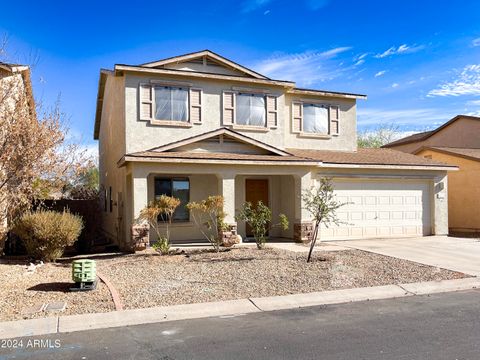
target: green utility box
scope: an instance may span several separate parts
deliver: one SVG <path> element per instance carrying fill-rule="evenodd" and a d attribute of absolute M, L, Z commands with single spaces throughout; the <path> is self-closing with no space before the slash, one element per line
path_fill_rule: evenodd
<path fill-rule="evenodd" d="M 72 266 L 72 278 L 74 282 L 79 283 L 95 282 L 96 278 L 96 262 L 93 260 L 83 259 L 85 260 L 77 260 L 73 261 Z"/>

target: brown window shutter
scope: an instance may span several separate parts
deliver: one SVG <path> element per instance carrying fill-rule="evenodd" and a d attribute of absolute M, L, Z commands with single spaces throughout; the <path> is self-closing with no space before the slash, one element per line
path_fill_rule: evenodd
<path fill-rule="evenodd" d="M 153 116 L 153 90 L 151 84 L 140 84 L 139 90 L 140 106 L 140 120 L 152 120 Z"/>
<path fill-rule="evenodd" d="M 189 91 L 189 102 L 190 122 L 194 124 L 201 124 L 203 119 L 202 118 L 202 105 L 203 101 L 202 96 L 202 89 L 194 88 L 190 88 Z"/>
<path fill-rule="evenodd" d="M 267 127 L 272 128 L 276 128 L 278 125 L 278 96 L 268 95 L 266 96 L 267 112 Z"/>
<path fill-rule="evenodd" d="M 303 106 L 301 102 L 292 102 L 292 132 L 295 133 L 300 133 L 302 128 L 303 118 Z"/>
<path fill-rule="evenodd" d="M 338 135 L 339 133 L 339 107 L 337 106 L 330 106 L 329 109 L 330 132 L 330 134 L 334 135 Z"/>
<path fill-rule="evenodd" d="M 223 94 L 223 125 L 233 125 L 235 120 L 235 93 L 230 91 L 224 91 Z"/>

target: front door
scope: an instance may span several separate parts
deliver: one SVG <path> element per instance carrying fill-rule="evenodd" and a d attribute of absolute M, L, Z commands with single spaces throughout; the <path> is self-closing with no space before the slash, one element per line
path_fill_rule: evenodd
<path fill-rule="evenodd" d="M 259 201 L 268 206 L 269 202 L 268 191 L 268 179 L 246 179 L 246 185 L 245 194 L 246 202 L 250 202 L 255 209 Z M 251 237 L 253 236 L 251 227 L 247 223 L 246 228 L 246 236 Z"/>

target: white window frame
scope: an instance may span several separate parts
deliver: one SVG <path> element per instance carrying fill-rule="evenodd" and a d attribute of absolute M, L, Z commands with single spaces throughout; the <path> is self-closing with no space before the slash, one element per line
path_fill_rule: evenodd
<path fill-rule="evenodd" d="M 266 94 L 262 93 L 246 91 L 238 91 L 234 93 L 235 110 L 234 126 L 240 128 L 246 128 L 250 129 L 268 131 L 267 122 L 267 101 Z M 264 104 L 263 111 L 264 109 L 264 125 L 259 125 L 241 124 L 237 122 L 238 101 L 237 97 L 240 95 L 262 97 Z"/>
<path fill-rule="evenodd" d="M 188 126 L 191 124 L 190 119 L 190 88 L 187 86 L 165 85 L 159 84 L 152 84 L 152 105 L 153 109 L 152 114 L 152 122 L 165 123 L 169 123 L 181 125 L 184 124 Z M 179 89 L 187 92 L 187 97 L 186 112 L 187 116 L 186 121 L 167 119 L 160 119 L 156 117 L 157 110 L 156 107 L 156 92 L 157 88 Z"/>
<path fill-rule="evenodd" d="M 303 102 L 302 105 L 302 112 L 303 116 L 302 117 L 301 132 L 303 135 L 310 136 L 320 136 L 318 137 L 327 136 L 331 136 L 330 119 L 330 106 L 326 104 L 321 103 L 309 102 Z M 308 132 L 304 130 L 305 126 L 305 106 L 307 106 L 320 107 L 325 109 L 327 114 L 327 131 L 326 133 L 314 132 Z"/>

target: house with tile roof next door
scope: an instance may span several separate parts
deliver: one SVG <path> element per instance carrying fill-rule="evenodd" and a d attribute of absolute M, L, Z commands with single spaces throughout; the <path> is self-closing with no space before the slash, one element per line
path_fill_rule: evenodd
<path fill-rule="evenodd" d="M 318 184 L 321 177 L 332 178 L 337 198 L 348 204 L 338 210 L 343 225 L 322 229 L 320 238 L 330 240 L 447 234 L 448 230 L 447 173 L 456 166 L 390 149 L 357 149 L 356 101 L 366 99 L 366 95 L 300 88 L 292 81 L 272 79 L 210 51 L 207 50 L 137 65 L 116 64 L 113 70 L 100 70 L 94 136 L 99 142 L 100 183 L 104 192 L 103 227 L 110 238 L 123 247 L 139 247 L 156 240 L 135 222 L 141 210 L 155 197 L 165 194 L 179 198 L 182 203 L 175 213 L 171 231 L 172 241 L 194 241 L 202 238 L 185 206 L 188 201 L 199 201 L 210 195 L 223 195 L 225 202 L 226 223 L 230 226 L 225 236 L 239 235 L 244 239 L 252 235 L 246 224 L 235 220 L 236 211 L 248 200 L 254 204 L 261 200 L 270 207 L 275 218 L 281 213 L 286 214 L 291 224 L 288 230 L 272 229 L 268 236 L 306 242 L 312 237 L 311 215 L 304 208 L 302 192 Z"/>
<path fill-rule="evenodd" d="M 426 158 L 440 161 L 458 166 L 459 170 L 449 173 L 449 187 L 448 198 L 449 224 L 450 232 L 458 234 L 467 233 L 480 233 L 480 213 L 479 209 L 480 199 L 480 117 L 459 115 L 434 130 L 424 132 L 400 139 L 384 146 L 387 148 L 394 149 L 418 155 Z"/>

